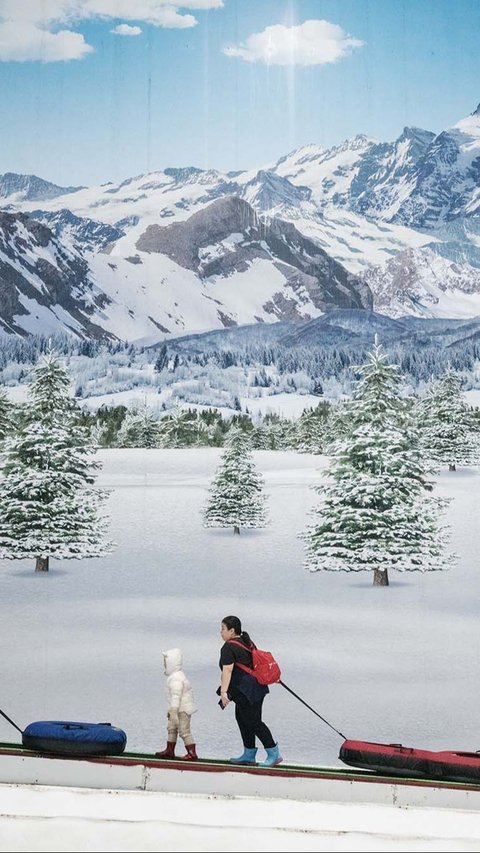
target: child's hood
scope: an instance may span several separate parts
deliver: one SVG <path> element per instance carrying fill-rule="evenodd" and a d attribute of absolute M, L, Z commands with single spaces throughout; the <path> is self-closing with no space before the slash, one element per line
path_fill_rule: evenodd
<path fill-rule="evenodd" d="M 182 669 L 183 660 L 182 657 L 182 653 L 180 649 L 174 648 L 163 652 L 164 659 L 165 663 L 165 675 L 169 676 L 173 673 Z"/>

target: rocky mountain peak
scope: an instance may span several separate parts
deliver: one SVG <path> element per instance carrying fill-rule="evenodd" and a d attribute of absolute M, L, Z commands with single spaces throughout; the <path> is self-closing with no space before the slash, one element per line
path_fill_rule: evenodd
<path fill-rule="evenodd" d="M 322 310 L 326 307 L 371 307 L 370 290 L 315 243 L 304 236 L 291 223 L 275 217 L 264 219 L 244 200 L 235 196 L 218 199 L 185 220 L 165 226 L 149 225 L 136 243 L 136 250 L 165 255 L 177 264 L 197 274 L 203 279 L 224 280 L 236 274 L 242 274 L 262 263 L 266 274 L 266 265 L 271 265 L 286 278 L 288 286 L 299 292 L 303 289 L 317 310 Z M 274 312 L 280 319 L 290 316 L 285 306 L 279 307 L 284 298 L 279 291 Z M 297 314 L 299 309 L 290 305 L 290 311 Z"/>
<path fill-rule="evenodd" d="M 303 165 L 316 160 L 324 156 L 326 149 L 314 143 L 309 143 L 298 148 L 281 157 L 277 162 L 274 168 L 276 169 L 286 163 L 291 164 Z"/>
<path fill-rule="evenodd" d="M 282 208 L 289 206 L 296 207 L 303 201 L 308 201 L 312 194 L 310 188 L 292 184 L 288 179 L 269 170 L 260 170 L 251 181 L 244 185 L 242 195 L 247 201 L 261 211 Z"/>
<path fill-rule="evenodd" d="M 7 198 L 11 196 L 15 196 L 17 200 L 28 201 L 43 201 L 55 198 L 62 195 L 78 191 L 83 188 L 78 186 L 62 187 L 47 181 L 35 175 L 27 175 L 8 172 L 0 176 L 0 198 Z"/>
<path fill-rule="evenodd" d="M 172 178 L 176 184 L 199 183 L 206 183 L 218 181 L 219 177 L 219 173 L 214 170 L 204 170 L 200 168 L 192 166 L 187 167 L 168 167 L 163 170 L 164 175 Z"/>
<path fill-rule="evenodd" d="M 402 141 L 406 140 L 418 142 L 422 142 L 425 146 L 435 138 L 435 134 L 433 132 L 414 126 L 405 126 L 397 141 Z"/>
<path fill-rule="evenodd" d="M 364 134 L 358 134 L 352 139 L 346 140 L 344 144 L 345 148 L 349 148 L 352 150 L 358 150 L 364 148 L 368 148 L 376 142 Z"/>
<path fill-rule="evenodd" d="M 167 226 L 149 225 L 136 243 L 136 247 L 139 251 L 160 253 L 165 254 L 180 265 L 193 270 L 198 268 L 199 263 L 198 248 L 219 243 L 232 234 L 245 234 L 249 229 L 258 227 L 258 218 L 256 212 L 245 200 L 233 195 L 219 198 L 206 207 L 195 213 L 183 222 L 174 222 Z"/>

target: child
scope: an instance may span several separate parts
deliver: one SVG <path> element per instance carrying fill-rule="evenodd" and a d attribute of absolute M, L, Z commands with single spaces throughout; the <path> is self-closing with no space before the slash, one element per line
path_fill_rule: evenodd
<path fill-rule="evenodd" d="M 171 649 L 163 653 L 164 665 L 164 671 L 167 678 L 166 692 L 169 708 L 167 716 L 168 720 L 167 727 L 167 745 L 165 750 L 155 753 L 156 757 L 163 758 L 175 758 L 175 747 L 178 734 L 183 739 L 187 752 L 183 760 L 197 760 L 196 747 L 190 728 L 191 716 L 195 710 L 193 691 L 191 686 L 182 669 L 182 653 L 180 649 Z"/>

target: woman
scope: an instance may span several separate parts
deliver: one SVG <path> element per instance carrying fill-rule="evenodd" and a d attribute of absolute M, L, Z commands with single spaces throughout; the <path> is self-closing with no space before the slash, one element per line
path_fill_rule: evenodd
<path fill-rule="evenodd" d="M 220 660 L 221 675 L 220 700 L 223 709 L 233 700 L 235 707 L 235 715 L 245 749 L 241 756 L 230 759 L 230 763 L 254 765 L 257 751 L 255 744 L 257 736 L 266 750 L 268 756 L 261 766 L 275 766 L 283 760 L 280 754 L 278 745 L 274 740 L 269 729 L 262 720 L 262 706 L 265 695 L 270 691 L 266 685 L 260 685 L 254 677 L 235 664 L 240 664 L 252 668 L 252 659 L 251 650 L 254 646 L 247 632 L 243 631 L 240 620 L 235 616 L 227 616 L 222 620 L 220 633 L 224 644 L 221 649 Z"/>

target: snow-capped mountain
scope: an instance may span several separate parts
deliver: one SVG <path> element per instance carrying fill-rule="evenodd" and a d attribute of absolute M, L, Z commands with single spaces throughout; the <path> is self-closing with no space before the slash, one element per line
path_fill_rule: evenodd
<path fill-rule="evenodd" d="M 4 199 L 5 203 L 16 204 L 24 201 L 28 202 L 35 201 L 44 201 L 75 192 L 82 187 L 62 187 L 42 179 L 34 175 L 21 175 L 14 173 L 6 173 L 0 176 L 0 199 Z"/>
<path fill-rule="evenodd" d="M 442 257 L 428 248 L 404 250 L 390 260 L 382 267 L 371 267 L 361 277 L 368 284 L 373 294 L 373 306 L 375 311 L 396 318 L 408 315 L 424 317 L 466 318 L 480 315 L 480 270 L 467 265 L 458 264 Z"/>
<path fill-rule="evenodd" d="M 0 178 L 0 193 L 7 211 L 26 213 L 49 229 L 57 251 L 84 261 L 87 278 L 80 278 L 80 291 L 91 286 L 105 301 L 102 315 L 93 319 L 105 333 L 129 339 L 182 333 L 238 323 L 311 318 L 333 307 L 371 307 L 370 285 L 375 292 L 375 308 L 393 316 L 406 313 L 434 316 L 464 316 L 477 312 L 476 291 L 480 257 L 480 113 L 480 109 L 440 134 L 409 127 L 393 142 L 377 142 L 361 135 L 329 149 L 309 144 L 258 170 L 225 173 L 193 167 L 170 168 L 91 188 L 59 187 L 34 176 L 7 174 Z M 9 263 L 19 271 L 24 266 L 21 238 L 9 243 Z M 7 328 L 13 316 L 5 309 L 4 321 Z"/>
<path fill-rule="evenodd" d="M 377 143 L 362 136 L 358 136 L 340 146 L 326 150 L 313 145 L 302 148 L 279 160 L 271 170 L 296 185 L 311 189 L 312 198 L 319 207 L 329 206 L 345 207 L 360 214 L 413 228 L 434 229 L 451 220 L 471 216 L 480 211 L 480 104 L 473 113 L 450 128 L 436 135 L 426 130 L 406 127 L 398 139 L 391 143 Z"/>
<path fill-rule="evenodd" d="M 136 248 L 140 251 L 165 255 L 183 267 L 193 270 L 216 286 L 227 279 L 229 288 L 232 275 L 242 273 L 263 261 L 272 263 L 296 293 L 300 302 L 310 300 L 315 307 L 323 310 L 334 307 L 370 307 L 372 298 L 367 288 L 359 287 L 357 279 L 323 251 L 317 244 L 305 237 L 291 224 L 279 219 L 263 220 L 247 202 L 235 196 L 220 199 L 194 214 L 188 220 L 166 226 L 150 225 L 136 243 Z M 277 307 L 275 313 L 284 314 Z M 282 292 L 280 302 L 286 298 Z"/>
<path fill-rule="evenodd" d="M 385 259 L 408 247 L 424 245 L 432 241 L 432 235 L 427 235 L 402 226 L 377 221 L 354 212 L 347 208 L 328 204 L 320 207 L 313 199 L 312 188 L 291 184 L 288 179 L 268 170 L 260 170 L 243 185 L 241 195 L 267 217 L 272 219 L 278 217 L 293 223 L 300 232 L 314 241 L 351 272 L 357 274 L 372 264 L 382 264 Z"/>
<path fill-rule="evenodd" d="M 79 191 L 44 204 L 40 210 L 37 205 L 26 203 L 20 206 L 40 221 L 54 228 L 57 235 L 90 249 L 103 249 L 109 237 L 108 227 L 119 252 L 130 254 L 135 251 L 135 243 L 150 225 L 162 225 L 185 220 L 193 213 L 204 208 L 217 198 L 235 196 L 245 199 L 258 211 L 270 218 L 278 217 L 293 223 L 301 233 L 310 238 L 352 273 L 357 273 L 371 264 L 379 264 L 402 249 L 431 242 L 432 237 L 402 226 L 368 219 L 347 209 L 331 205 L 319 208 L 312 198 L 312 188 L 293 185 L 288 179 L 268 170 L 261 170 L 230 177 L 194 169 L 177 170 L 167 169 L 163 172 L 141 176 L 117 186 L 110 185 Z M 124 239 L 119 238 L 117 232 L 124 234 Z"/>
<path fill-rule="evenodd" d="M 31 176 L 4 175 L 0 186 L 5 202 L 29 212 L 40 206 L 34 204 L 40 191 L 35 184 L 42 186 L 45 211 L 69 210 L 77 216 L 103 222 L 120 228 L 138 221 L 185 218 L 195 209 L 221 196 L 233 194 L 244 198 L 260 210 L 295 209 L 309 202 L 318 213 L 330 207 L 347 209 L 360 215 L 417 228 L 434 228 L 456 218 L 474 215 L 480 206 L 480 105 L 471 115 L 437 135 L 427 130 L 406 127 L 395 142 L 377 142 L 360 135 L 328 150 L 315 145 L 304 146 L 263 169 L 226 174 L 213 170 L 203 170 L 193 167 L 167 169 L 128 179 L 115 186 L 109 182 L 98 187 L 61 189 Z"/>
<path fill-rule="evenodd" d="M 469 116 L 435 137 L 419 160 L 413 172 L 414 186 L 391 219 L 415 227 L 433 228 L 446 221 L 454 220 L 460 217 L 468 217 L 480 212 L 480 103 L 476 110 Z"/>
<path fill-rule="evenodd" d="M 273 171 L 265 170 L 259 170 L 249 181 L 245 183 L 238 194 L 258 210 L 278 213 L 297 209 L 303 202 L 310 201 L 312 197 L 312 189 L 301 185 L 297 186 Z"/>
<path fill-rule="evenodd" d="M 349 204 L 356 212 L 372 217 L 377 217 L 389 221 L 403 201 L 413 191 L 415 184 L 415 171 L 417 164 L 427 150 L 434 137 L 434 133 L 413 127 L 405 127 L 401 135 L 392 143 L 373 144 L 360 161 L 358 171 L 351 183 Z"/>
<path fill-rule="evenodd" d="M 121 228 L 87 218 L 77 216 L 67 209 L 61 209 L 57 211 L 43 211 L 39 209 L 30 211 L 29 216 L 33 219 L 40 221 L 51 229 L 57 238 L 69 245 L 76 246 L 80 249 L 89 249 L 93 251 L 103 248 L 124 236 L 125 231 Z"/>
<path fill-rule="evenodd" d="M 22 214 L 2 213 L 0 220 L 0 274 L 2 281 L 0 312 L 3 331 L 16 333 L 67 331 L 88 337 L 110 336 L 125 339 L 157 340 L 164 337 L 246 323 L 307 320 L 334 306 L 365 308 L 373 304 L 369 288 L 289 224 L 278 220 L 265 225 L 248 203 L 234 196 L 218 199 L 186 220 L 167 226 L 149 225 L 137 240 L 132 253 L 127 254 L 128 245 L 121 240 L 106 251 L 86 252 L 59 240 L 48 227 Z"/>
<path fill-rule="evenodd" d="M 351 184 L 357 173 L 362 159 L 374 144 L 374 141 L 362 135 L 358 135 L 352 140 L 347 140 L 341 145 L 326 149 L 316 145 L 307 145 L 283 157 L 273 166 L 272 171 L 296 185 L 301 185 L 310 188 L 313 200 L 320 206 L 331 204 L 342 206 L 348 202 Z"/>
<path fill-rule="evenodd" d="M 88 263 L 78 251 L 69 249 L 56 239 L 48 228 L 24 215 L 0 211 L 0 327 L 4 332 L 18 334 L 64 331 L 76 333 L 89 337 L 102 337 L 105 331 L 95 323 L 95 311 L 101 312 L 106 302 L 105 296 L 94 284 L 90 277 Z"/>
<path fill-rule="evenodd" d="M 295 185 L 301 184 L 311 189 L 313 201 L 321 208 L 328 206 L 345 207 L 362 215 L 375 216 L 388 220 L 397 209 L 399 204 L 414 188 L 414 168 L 434 137 L 433 133 L 416 128 L 405 127 L 398 139 L 391 143 L 379 143 L 360 135 L 332 149 L 322 149 L 317 146 L 306 146 L 279 160 L 273 168 L 275 173 L 286 178 Z"/>
<path fill-rule="evenodd" d="M 235 196 L 227 196 L 212 202 L 188 218 L 169 224 L 151 224 L 139 232 L 137 226 L 106 253 L 91 255 L 91 268 L 96 280 L 111 299 L 128 310 L 129 323 L 115 321 L 110 305 L 111 325 L 104 326 L 125 338 L 154 338 L 257 322 L 268 323 L 284 320 L 297 321 L 309 319 L 336 305 L 365 308 L 371 306 L 372 298 L 367 286 L 330 257 L 317 245 L 303 236 L 290 224 L 277 219 L 264 224 L 249 204 Z"/>
<path fill-rule="evenodd" d="M 152 222 L 160 223 L 164 220 L 187 218 L 194 210 L 206 205 L 218 197 L 230 194 L 238 194 L 239 186 L 227 176 L 213 170 L 207 171 L 192 167 L 175 169 L 170 167 L 163 171 L 153 172 L 127 179 L 116 185 L 109 183 L 77 190 L 49 200 L 41 208 L 47 215 L 62 210 L 69 210 L 78 217 L 104 223 L 121 229 L 139 225 L 143 229 Z M 37 211 L 39 204 L 27 200 L 16 205 L 25 212 Z M 5 202 L 14 203 L 10 196 Z"/>

